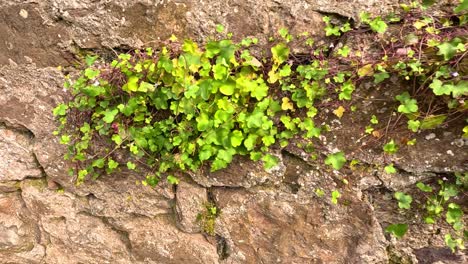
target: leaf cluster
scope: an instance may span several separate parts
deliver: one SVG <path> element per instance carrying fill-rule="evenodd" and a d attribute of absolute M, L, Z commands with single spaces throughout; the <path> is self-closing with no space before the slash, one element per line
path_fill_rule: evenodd
<path fill-rule="evenodd" d="M 294 136 L 301 136 L 305 138 L 319 137 L 322 128 L 315 125 L 312 118 L 318 113 L 313 101 L 324 95 L 326 90 L 323 79 L 329 73 L 324 66 L 317 62 L 292 68 L 288 61 L 290 50 L 286 44 L 280 43 L 271 47 L 271 58 L 259 61 L 244 46 L 254 42 L 233 43 L 230 39 L 210 40 L 202 47 L 189 39 L 183 42 L 179 51 L 164 47 L 159 50 L 137 51 L 133 54 L 120 54 L 116 60 L 103 65 L 90 59 L 87 67 L 79 78 L 67 84 L 74 98 L 71 102 L 58 105 L 54 110 L 54 115 L 58 116 L 64 125 L 73 112 L 92 113 L 84 122 L 71 124 L 76 127 L 73 132 L 62 130 L 61 143 L 69 145 L 69 152 L 66 158 L 76 162 L 87 162 L 87 166 L 78 171 L 78 181 L 82 182 L 87 175 L 99 175 L 100 170 L 111 173 L 122 165 L 113 158 L 113 153 L 120 150 L 128 150 L 134 160 L 126 163 L 128 169 L 135 170 L 140 166 L 151 167 L 154 173 L 148 176 L 146 183 L 155 184 L 162 174 L 177 170 L 187 170 L 196 171 L 206 164 L 213 171 L 226 168 L 236 155 L 248 155 L 252 161 L 262 161 L 266 169 L 274 167 L 279 159 L 270 153 L 275 146 L 285 147 Z M 97 138 L 105 139 L 106 150 L 99 153 L 92 152 L 90 141 Z M 305 110 L 303 115 L 294 114 L 296 110 Z"/>

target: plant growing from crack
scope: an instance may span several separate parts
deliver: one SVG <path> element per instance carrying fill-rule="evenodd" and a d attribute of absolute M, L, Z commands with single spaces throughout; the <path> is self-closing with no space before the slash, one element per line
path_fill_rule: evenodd
<path fill-rule="evenodd" d="M 444 238 L 446 245 L 454 251 L 457 249 L 464 249 L 464 242 L 468 236 L 463 219 L 463 212 L 462 207 L 453 200 L 460 193 L 466 190 L 466 181 L 468 178 L 468 173 L 455 173 L 456 180 L 455 183 L 450 183 L 445 179 L 437 180 L 438 186 L 432 186 L 419 181 L 416 186 L 423 194 L 424 198 L 422 206 L 425 210 L 424 222 L 428 224 L 436 224 L 442 219 L 453 228 L 453 232 L 444 234 Z M 412 195 L 399 192 L 395 192 L 394 196 L 398 202 L 399 209 L 409 210 L 413 201 Z M 385 230 L 399 238 L 404 236 L 408 229 L 408 224 L 390 224 Z"/>
<path fill-rule="evenodd" d="M 204 206 L 204 210 L 197 215 L 197 220 L 201 227 L 203 231 L 209 235 L 215 235 L 215 222 L 217 217 L 221 214 L 221 210 L 215 206 L 216 205 L 212 203 L 208 203 Z"/>

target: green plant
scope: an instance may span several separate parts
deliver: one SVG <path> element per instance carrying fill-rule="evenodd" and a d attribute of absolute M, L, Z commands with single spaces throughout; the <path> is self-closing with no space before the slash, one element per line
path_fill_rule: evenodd
<path fill-rule="evenodd" d="M 338 198 L 342 197 L 341 196 L 340 192 L 336 190 L 334 190 L 333 192 L 332 190 L 331 199 L 331 200 L 333 204 L 337 204 L 338 202 Z"/>
<path fill-rule="evenodd" d="M 196 171 L 205 163 L 209 163 L 212 171 L 226 168 L 235 155 L 249 155 L 253 161 L 261 160 L 267 169 L 276 165 L 278 158 L 268 152 L 278 142 L 284 147 L 294 135 L 301 135 L 306 138 L 319 137 L 321 130 L 311 119 L 317 112 L 312 102 L 326 92 L 319 82 L 328 73 L 320 64 L 300 65 L 296 71 L 291 71 L 291 66 L 286 63 L 289 56 L 289 49 L 283 42 L 271 47 L 272 57 L 268 64 L 272 65 L 266 79 L 262 72 L 265 66 L 240 45 L 227 39 L 218 41 L 209 41 L 203 49 L 189 39 L 184 42 L 180 51 L 170 50 L 164 47 L 159 53 L 147 48 L 146 52 L 138 51 L 133 54 L 122 54 L 110 64 L 88 65 L 79 78 L 66 84 L 75 99 L 65 104 L 60 104 L 54 110 L 54 115 L 59 116 L 62 123 L 61 144 L 69 144 L 69 152 L 65 158 L 87 166 L 78 171 L 78 182 L 82 182 L 88 174 L 96 176 L 103 170 L 110 174 L 122 165 L 111 157 L 114 152 L 127 149 L 136 160 L 127 162 L 127 169 L 136 170 L 140 165 L 151 168 L 152 173 L 147 176 L 147 184 L 156 184 L 162 173 L 179 169 Z M 103 150 L 90 149 L 90 141 L 98 136 L 111 139 L 103 145 Z M 80 123 L 69 124 L 76 129 L 66 131 L 62 130 L 73 114 L 80 115 Z M 295 115 L 294 111 L 301 108 L 306 110 L 306 116 Z M 270 87 L 280 87 L 288 97 L 281 97 L 278 90 Z M 286 38 L 291 37 L 283 30 L 281 34 Z M 95 62 L 88 59 L 87 64 Z"/>
<path fill-rule="evenodd" d="M 445 234 L 445 243 L 453 252 L 457 249 L 464 249 L 464 243 L 467 237 L 467 233 L 463 219 L 463 211 L 460 205 L 453 201 L 456 196 L 467 189 L 466 180 L 468 173 L 455 173 L 456 180 L 455 183 L 448 183 L 444 180 L 438 180 L 439 186 L 435 188 L 427 184 L 419 182 L 415 185 L 419 190 L 423 192 L 425 198 L 424 207 L 426 214 L 424 221 L 428 224 L 435 224 L 442 218 L 452 227 L 454 232 Z M 408 228 L 407 224 L 392 224 L 387 227 L 386 231 L 391 233 L 400 239 L 405 234 Z M 396 192 L 395 197 L 398 201 L 398 206 L 403 209 L 409 209 L 413 200 L 411 196 L 400 192 Z"/>
<path fill-rule="evenodd" d="M 179 184 L 179 179 L 176 177 L 172 175 L 168 175 L 167 178 L 167 180 L 170 184 L 177 185 Z"/>
<path fill-rule="evenodd" d="M 372 19 L 370 18 L 370 14 L 366 12 L 362 12 L 361 14 L 360 12 L 360 18 L 362 23 L 367 24 L 370 26 L 371 30 L 380 34 L 384 33 L 387 29 L 388 27 L 385 21 L 383 21 L 381 17 L 376 17 Z"/>
<path fill-rule="evenodd" d="M 460 0 L 460 4 L 453 10 L 457 13 L 460 13 L 464 11 L 468 10 L 468 1 L 466 0 Z"/>
<path fill-rule="evenodd" d="M 333 169 L 338 170 L 340 170 L 344 165 L 346 161 L 346 159 L 343 152 L 337 152 L 327 156 L 326 160 L 325 158 L 325 163 L 326 165 L 330 165 Z"/>
<path fill-rule="evenodd" d="M 398 146 L 393 139 L 391 140 L 383 146 L 383 148 L 384 152 L 389 154 L 393 154 L 397 152 L 399 148 Z"/>
<path fill-rule="evenodd" d="M 390 165 L 385 166 L 384 171 L 385 169 L 385 172 L 389 174 L 393 174 L 397 172 L 397 171 L 394 166 L 394 164 L 390 164 Z"/>
<path fill-rule="evenodd" d="M 398 207 L 402 209 L 409 209 L 411 208 L 411 204 L 413 200 L 411 196 L 407 194 L 405 194 L 401 192 L 395 192 L 394 197 L 397 199 L 398 203 Z"/>
<path fill-rule="evenodd" d="M 324 15 L 323 20 L 326 24 L 325 28 L 325 32 L 326 36 L 339 36 L 343 33 L 350 31 L 351 29 L 349 22 L 347 22 L 341 26 L 333 25 L 331 22 L 331 21 L 330 17 Z"/>
<path fill-rule="evenodd" d="M 211 203 L 207 203 L 204 208 L 204 210 L 197 215 L 197 220 L 199 223 L 201 227 L 204 232 L 210 235 L 215 235 L 215 223 L 216 219 L 221 213 L 220 209 L 215 206 L 215 205 Z"/>
<path fill-rule="evenodd" d="M 458 238 L 453 239 L 451 234 L 445 234 L 445 241 L 446 243 L 454 252 L 456 248 L 464 249 L 463 241 L 467 231 L 464 231 L 465 225 L 463 221 L 463 212 L 460 206 L 451 200 L 464 190 L 466 190 L 466 187 L 460 179 L 468 174 L 457 173 L 456 175 L 457 181 L 453 184 L 440 179 L 438 182 L 439 186 L 437 192 L 437 189 L 423 183 L 418 182 L 416 186 L 423 192 L 431 195 L 426 197 L 426 201 L 425 205 L 426 213 L 425 222 L 429 224 L 435 224 L 443 215 L 444 210 L 445 212 L 445 220 L 447 224 L 451 225 L 455 233 Z"/>
<path fill-rule="evenodd" d="M 404 113 L 407 114 L 415 113 L 418 111 L 418 107 L 417 102 L 415 99 L 411 99 L 409 93 L 407 92 L 403 92 L 405 93 L 396 96 L 396 99 L 401 103 L 399 107 L 398 108 L 398 112 Z"/>
<path fill-rule="evenodd" d="M 408 225 L 406 224 L 390 224 L 385 230 L 385 231 L 390 233 L 397 237 L 398 238 L 402 238 L 406 233 L 408 229 Z"/>

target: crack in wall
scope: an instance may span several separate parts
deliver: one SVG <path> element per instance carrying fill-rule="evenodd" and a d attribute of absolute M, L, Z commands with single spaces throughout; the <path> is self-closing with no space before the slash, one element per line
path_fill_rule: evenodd
<path fill-rule="evenodd" d="M 28 225 L 32 226 L 34 233 L 34 237 L 35 243 L 44 247 L 44 254 L 41 258 L 41 262 L 46 258 L 47 250 L 47 245 L 50 244 L 50 240 L 46 241 L 49 243 L 45 243 L 42 232 L 47 233 L 41 226 L 40 221 L 33 212 L 32 208 L 29 207 L 25 200 L 23 196 L 23 191 L 20 187 L 16 192 L 17 192 L 21 206 L 25 212 L 18 212 L 17 214 L 20 220 Z M 27 178 L 17 182 L 21 182 L 31 178 Z M 31 249 L 25 251 L 32 251 L 35 246 Z M 36 177 L 31 179 L 38 180 Z"/>
<path fill-rule="evenodd" d="M 217 253 L 219 257 L 219 260 L 223 260 L 227 259 L 230 255 L 229 251 L 230 249 L 226 240 L 224 237 L 217 234 L 215 237 L 217 242 Z"/>
<path fill-rule="evenodd" d="M 135 261 L 135 258 L 133 254 L 133 247 L 130 239 L 130 235 L 129 232 L 117 226 L 111 222 L 112 218 L 110 217 L 95 215 L 89 212 L 85 211 L 81 211 L 77 213 L 80 214 L 99 219 L 104 225 L 108 227 L 113 231 L 118 234 L 121 241 L 124 245 L 129 256 L 132 260 L 133 261 Z"/>
<path fill-rule="evenodd" d="M 216 249 L 219 259 L 220 260 L 224 260 L 228 258 L 230 256 L 231 248 L 226 238 L 219 233 L 221 232 L 216 232 L 216 227 L 215 225 L 214 231 L 215 233 Z M 206 188 L 207 192 L 207 197 L 208 203 L 212 204 L 217 210 L 222 210 L 219 206 L 215 196 L 213 192 L 214 188 L 224 188 L 222 187 L 208 187 L 210 188 Z M 237 189 L 244 189 L 246 188 L 240 187 L 232 187 L 230 188 Z M 220 214 L 223 212 L 221 211 L 218 213 Z M 215 223 L 216 225 L 216 220 Z"/>
<path fill-rule="evenodd" d="M 18 124 L 9 122 L 9 121 L 4 119 L 0 119 L 0 128 L 4 127 L 4 128 L 15 131 L 21 134 L 27 135 L 31 140 L 35 138 L 35 136 L 33 132 L 28 128 L 22 124 Z"/>

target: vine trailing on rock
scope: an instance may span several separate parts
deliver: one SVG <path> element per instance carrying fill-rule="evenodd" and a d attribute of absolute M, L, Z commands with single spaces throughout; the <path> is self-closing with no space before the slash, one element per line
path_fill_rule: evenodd
<path fill-rule="evenodd" d="M 305 139 L 312 150 L 319 147 L 318 137 L 330 127 L 324 123 L 318 126 L 314 120 L 318 114 L 328 110 L 340 118 L 348 111 L 353 112 L 360 110 L 353 105 L 353 92 L 364 83 L 372 82 L 376 86 L 384 84 L 393 76 L 399 77 L 411 87 L 394 98 L 396 119 L 381 122 L 374 114 L 370 118 L 370 124 L 362 129 L 368 137 L 378 139 L 383 145 L 384 152 L 390 155 L 396 153 L 404 142 L 409 146 L 416 144 L 415 139 L 402 141 L 392 137 L 392 129 L 404 126 L 408 133 L 435 128 L 462 118 L 467 109 L 466 99 L 468 92 L 467 28 L 466 1 L 462 1 L 452 12 L 432 16 L 427 10 L 428 6 L 416 4 L 402 5 L 401 14 L 384 17 L 372 17 L 366 13 L 361 14 L 362 28 L 352 29 L 349 22 L 337 23 L 329 17 L 324 18 L 326 34 L 333 41 L 344 35 L 350 37 L 359 34 L 374 34 L 376 51 L 368 54 L 357 48 L 341 44 L 336 47 L 312 39 L 306 33 L 293 37 L 286 28 L 279 31 L 279 40 L 271 39 L 269 55 L 262 58 L 252 55 L 259 47 L 257 38 L 246 38 L 237 43 L 229 37 L 219 40 L 211 39 L 201 46 L 191 40 L 178 41 L 175 35 L 158 49 L 149 48 L 120 55 L 109 64 L 94 56 L 86 57 L 86 67 L 77 78 L 69 79 L 65 84 L 71 95 L 70 100 L 57 106 L 53 112 L 62 123 L 55 134 L 60 135 L 60 142 L 68 146 L 69 153 L 64 157 L 77 165 L 70 173 L 77 176 L 77 182 L 82 183 L 85 179 L 124 168 L 149 172 L 144 183 L 154 186 L 164 176 L 174 185 L 179 181 L 173 174 L 179 171 L 208 169 L 214 171 L 226 168 L 236 155 L 248 155 L 252 161 L 262 161 L 266 169 L 271 169 L 279 160 L 273 153 L 289 145 L 296 136 Z M 323 159 L 325 164 L 338 171 L 348 162 L 345 153 L 338 150 L 323 158 L 316 154 L 311 157 Z M 308 53 L 294 54 L 291 49 L 300 45 L 311 48 Z M 409 198 L 400 192 L 398 200 L 407 209 Z M 402 236 L 407 229 L 395 224 L 393 233 Z M 385 167 L 386 173 L 396 173 L 393 163 Z M 340 193 L 335 190 L 332 202 L 336 203 Z M 468 138 L 468 125 L 461 132 Z M 223 32 L 225 27 L 217 26 L 217 32 Z"/>

